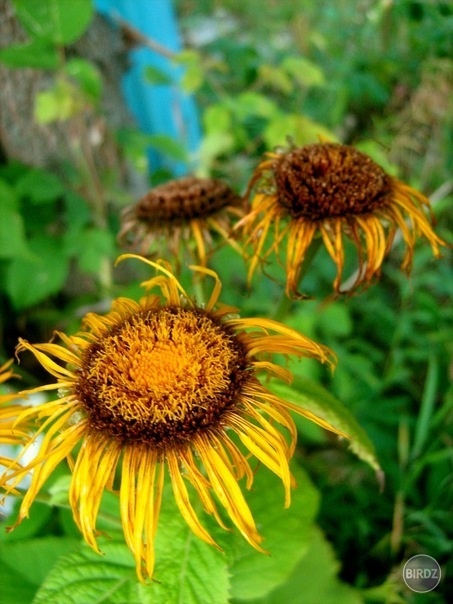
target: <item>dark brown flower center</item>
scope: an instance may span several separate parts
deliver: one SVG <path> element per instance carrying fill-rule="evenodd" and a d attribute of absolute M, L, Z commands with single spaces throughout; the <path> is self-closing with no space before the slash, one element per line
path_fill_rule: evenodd
<path fill-rule="evenodd" d="M 218 426 L 225 411 L 237 403 L 243 385 L 250 377 L 250 364 L 246 357 L 246 351 L 236 335 L 212 315 L 200 309 L 186 309 L 179 307 L 165 307 L 134 314 L 87 348 L 74 390 L 88 414 L 92 428 L 105 432 L 125 443 L 138 441 L 161 447 L 186 442 L 198 431 Z"/>
<path fill-rule="evenodd" d="M 241 198 L 225 183 L 217 179 L 190 177 L 183 177 L 158 186 L 151 190 L 143 197 L 138 202 L 135 209 L 137 218 L 151 224 L 158 223 L 182 223 L 197 218 L 208 218 L 225 207 L 230 206 L 240 206 Z"/>
<path fill-rule="evenodd" d="M 392 192 L 391 179 L 380 166 L 365 154 L 349 146 L 331 143 L 320 143 L 297 148 L 275 160 L 273 170 L 278 203 L 294 218 L 307 218 L 314 221 L 328 218 L 366 214 L 387 203 Z"/>

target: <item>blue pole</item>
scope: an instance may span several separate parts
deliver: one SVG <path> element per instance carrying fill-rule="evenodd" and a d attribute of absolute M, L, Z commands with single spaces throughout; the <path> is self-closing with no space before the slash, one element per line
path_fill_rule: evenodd
<path fill-rule="evenodd" d="M 180 84 L 182 69 L 169 58 L 147 47 L 139 46 L 130 51 L 130 67 L 123 79 L 123 89 L 127 105 L 140 130 L 145 133 L 170 137 L 180 143 L 189 156 L 189 162 L 177 161 L 151 148 L 148 153 L 149 166 L 151 174 L 157 169 L 167 170 L 175 176 L 181 176 L 190 171 L 190 157 L 198 148 L 201 136 L 198 114 L 194 99 L 182 90 Z M 109 18 L 114 22 L 121 19 L 145 36 L 177 54 L 182 49 L 176 19 L 171 0 L 94 0 L 98 12 Z M 167 84 L 151 84 L 146 82 L 144 74 L 147 66 L 157 69 L 167 75 L 171 83 Z"/>

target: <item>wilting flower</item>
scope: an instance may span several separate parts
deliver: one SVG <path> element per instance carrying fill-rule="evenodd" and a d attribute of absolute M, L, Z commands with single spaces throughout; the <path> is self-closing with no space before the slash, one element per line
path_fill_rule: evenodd
<path fill-rule="evenodd" d="M 191 484 L 206 511 L 224 527 L 217 508 L 219 502 L 246 540 L 260 552 L 262 540 L 238 482 L 243 476 L 249 489 L 254 479 L 251 455 L 282 479 L 289 506 L 292 480 L 288 464 L 295 446 L 296 429 L 288 410 L 294 411 L 330 430 L 341 433 L 313 414 L 274 395 L 257 379 L 260 372 L 283 379 L 291 378 L 288 370 L 272 362 L 272 354 L 307 356 L 331 365 L 332 355 L 329 350 L 295 331 L 272 320 L 238 317 L 234 308 L 217 304 L 221 286 L 216 274 L 208 269 L 197 268 L 215 279 L 215 287 L 205 307 L 196 306 L 170 271 L 161 265 L 145 261 L 159 269 L 158 275 L 143 284 L 150 290 L 159 289 L 162 295 L 149 294 L 139 302 L 124 298 L 117 299 L 107 316 L 86 315 L 83 331 L 73 336 L 58 334 L 63 343 L 32 344 L 22 339 L 18 351 L 29 350 L 58 382 L 34 388 L 31 392 L 58 390 L 61 397 L 23 412 L 19 424 L 32 417 L 42 422 L 43 439 L 34 461 L 23 470 L 11 472 L 7 478 L 12 488 L 20 481 L 27 469 L 33 468 L 30 486 L 22 501 L 18 522 L 28 515 L 30 507 L 44 483 L 60 462 L 76 450 L 69 496 L 75 520 L 87 543 L 98 551 L 96 540 L 96 519 L 104 489 L 118 489 L 122 524 L 126 541 L 135 556 L 138 578 L 152 577 L 154 562 L 154 540 L 162 494 L 165 465 L 168 470 L 175 499 L 181 513 L 195 534 L 208 543 L 215 544 L 213 538 L 202 525 L 190 501 L 187 484 Z M 115 482 L 120 468 L 120 483 Z M 287 429 L 286 438 L 279 428 Z"/>
<path fill-rule="evenodd" d="M 368 156 L 353 147 L 334 143 L 317 143 L 281 152 L 268 153 L 266 158 L 257 168 L 249 184 L 247 195 L 251 197 L 251 211 L 234 227 L 243 230 L 249 244 L 254 248 L 249 268 L 250 281 L 258 263 L 274 251 L 278 254 L 283 239 L 287 236 L 286 271 L 286 295 L 296 295 L 302 266 L 308 250 L 316 238 L 321 237 L 324 245 L 336 266 L 337 271 L 333 286 L 336 292 L 340 291 L 344 262 L 344 235 L 351 240 L 358 252 L 359 269 L 353 288 L 369 285 L 379 275 L 384 257 L 390 251 L 396 230 L 400 228 L 406 247 L 402 268 L 408 272 L 411 268 L 414 246 L 418 236 L 424 236 L 430 244 L 435 255 L 439 256 L 439 246 L 446 244 L 434 233 L 424 210 L 429 208 L 429 201 L 424 195 L 388 174 Z M 266 240 L 269 236 L 271 243 L 266 249 Z"/>
<path fill-rule="evenodd" d="M 122 225 L 118 238 L 121 244 L 130 249 L 143 255 L 157 255 L 164 257 L 179 258 L 182 251 L 193 250 L 192 259 L 205 267 L 208 253 L 213 247 L 213 233 L 220 235 L 221 239 L 227 241 L 238 250 L 238 244 L 229 237 L 233 222 L 244 214 L 242 207 L 243 203 L 242 198 L 237 194 L 224 182 L 218 179 L 189 176 L 170 181 L 152 189 L 134 205 L 125 208 L 122 215 Z"/>

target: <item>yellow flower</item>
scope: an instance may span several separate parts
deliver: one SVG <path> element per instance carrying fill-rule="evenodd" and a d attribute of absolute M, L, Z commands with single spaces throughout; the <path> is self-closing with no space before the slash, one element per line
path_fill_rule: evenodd
<path fill-rule="evenodd" d="M 96 520 L 104 489 L 119 490 L 121 518 L 126 542 L 134 554 L 139 580 L 152 576 L 154 564 L 154 540 L 161 502 L 165 466 L 168 470 L 175 499 L 182 515 L 195 534 L 208 543 L 215 545 L 213 538 L 202 525 L 190 501 L 188 483 L 199 497 L 205 511 L 224 526 L 218 511 L 219 503 L 247 541 L 260 552 L 262 541 L 238 481 L 245 478 L 247 488 L 251 487 L 255 473 L 250 461 L 251 455 L 282 479 L 286 495 L 285 502 L 289 506 L 292 480 L 288 464 L 295 447 L 296 429 L 288 411 L 295 411 L 324 427 L 340 434 L 325 421 L 271 393 L 258 379 L 259 372 L 290 380 L 289 371 L 272 362 L 272 354 L 307 356 L 329 364 L 333 361 L 331 351 L 286 326 L 267 319 L 239 318 L 234 308 L 217 304 L 221 284 L 216 274 L 208 269 L 193 267 L 216 279 L 210 299 L 204 307 L 196 306 L 170 271 L 165 266 L 144 260 L 159 271 L 156 276 L 143 284 L 148 290 L 160 290 L 160 294 L 149 294 L 138 302 L 124 298 L 117 299 L 108 315 L 87 314 L 82 331 L 73 336 L 58 334 L 63 344 L 50 343 L 34 344 L 21 340 L 17 351 L 29 350 L 57 381 L 31 390 L 35 392 L 58 390 L 59 398 L 27 410 L 19 419 L 19 425 L 32 417 L 40 421 L 44 436 L 35 460 L 23 470 L 9 473 L 8 484 L 15 487 L 28 469 L 33 468 L 31 483 L 20 508 L 18 522 L 28 515 L 31 504 L 56 466 L 76 449 L 69 498 L 75 520 L 87 543 L 97 551 Z M 118 469 L 121 477 L 117 485 Z"/>
<path fill-rule="evenodd" d="M 20 429 L 14 425 L 19 413 L 23 411 L 24 407 L 20 405 L 11 405 L 10 403 L 19 397 L 16 393 L 0 394 L 0 444 L 18 444 L 25 440 L 28 436 L 26 430 L 29 426 L 26 424 Z M 0 367 L 0 384 L 4 383 L 16 375 L 11 368 L 13 361 L 11 360 Z M 0 456 L 0 465 L 9 466 L 12 462 L 8 459 Z"/>
<path fill-rule="evenodd" d="M 233 222 L 244 214 L 242 207 L 244 201 L 225 183 L 218 179 L 189 176 L 170 181 L 152 189 L 134 205 L 128 207 L 123 211 L 121 228 L 118 238 L 120 243 L 130 249 L 143 255 L 153 253 L 165 258 L 168 252 L 171 258 L 178 258 L 181 252 L 193 249 L 195 261 L 206 267 L 208 253 L 213 247 L 213 233 L 217 233 L 221 238 L 240 251 L 237 243 L 229 237 Z"/>
<path fill-rule="evenodd" d="M 320 236 L 337 269 L 334 287 L 336 293 L 340 291 L 344 262 L 344 235 L 352 241 L 358 252 L 359 268 L 353 288 L 370 285 L 379 275 L 384 257 L 390 250 L 397 227 L 401 231 L 406 247 L 402 268 L 408 272 L 411 268 L 414 246 L 418 236 L 424 236 L 430 244 L 435 255 L 439 256 L 439 246 L 446 244 L 434 233 L 424 211 L 429 208 L 429 201 L 424 195 L 388 174 L 368 156 L 352 147 L 335 143 L 318 143 L 281 152 L 268 153 L 266 159 L 259 164 L 248 186 L 247 196 L 251 198 L 251 211 L 234 227 L 243 230 L 249 244 L 253 247 L 253 256 L 249 266 L 248 277 L 250 282 L 259 261 L 266 259 L 274 250 L 278 255 L 281 242 L 287 236 L 286 273 L 286 292 L 288 296 L 296 295 L 303 261 L 315 238 Z M 267 235 L 271 235 L 271 244 L 265 251 Z"/>

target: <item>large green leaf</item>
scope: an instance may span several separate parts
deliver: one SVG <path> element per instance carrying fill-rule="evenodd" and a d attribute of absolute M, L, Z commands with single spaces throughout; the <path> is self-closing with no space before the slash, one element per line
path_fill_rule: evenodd
<path fill-rule="evenodd" d="M 340 581 L 337 577 L 340 564 L 336 559 L 332 548 L 318 528 L 313 531 L 309 547 L 300 559 L 285 583 L 278 587 L 266 597 L 265 604 L 280 604 L 284 603 L 299 604 L 361 604 L 363 599 L 360 593 L 351 586 Z M 262 599 L 252 599 L 246 604 L 264 604 Z"/>
<path fill-rule="evenodd" d="M 28 67 L 42 69 L 48 69 L 52 70 L 57 68 L 59 63 L 59 57 L 56 47 L 48 40 L 37 38 L 26 44 L 14 45 L 9 46 L 0 50 L 0 61 L 11 68 L 17 68 Z"/>
<path fill-rule="evenodd" d="M 12 259 L 6 271 L 6 290 L 15 308 L 20 309 L 27 308 L 58 292 L 64 284 L 69 268 L 68 259 L 63 255 L 60 243 L 51 237 L 37 236 L 29 241 L 29 247 L 34 256 L 25 258 L 19 257 Z"/>
<path fill-rule="evenodd" d="M 140 584 L 136 575 L 133 557 L 119 534 L 108 540 L 101 540 L 101 548 L 104 555 L 100 556 L 86 545 L 60 559 L 37 594 L 34 604 L 93 604 L 103 602 L 114 604 L 132 603 L 137 604 L 211 604 L 226 604 L 228 600 L 228 574 L 225 556 L 213 547 L 201 541 L 194 535 L 173 505 L 168 505 L 161 512 L 156 543 L 156 564 L 154 580 L 148 584 Z"/>
<path fill-rule="evenodd" d="M 15 190 L 6 180 L 0 179 L 0 207 L 3 213 L 4 209 L 13 210 L 19 210 L 19 200 Z"/>
<path fill-rule="evenodd" d="M 38 168 L 34 168 L 25 172 L 24 176 L 19 179 L 16 184 L 16 191 L 20 196 L 29 198 L 32 203 L 37 204 L 49 203 L 62 196 L 64 192 L 64 186 L 60 179 L 53 173 Z"/>
<path fill-rule="evenodd" d="M 75 41 L 87 28 L 91 20 L 94 9 L 92 0 L 14 0 L 17 16 L 22 25 L 33 38 L 42 38 L 50 40 L 55 44 L 64 45 Z"/>
<path fill-rule="evenodd" d="M 300 558 L 305 553 L 311 542 L 313 525 L 319 502 L 319 495 L 306 474 L 300 467 L 294 465 L 293 472 L 298 486 L 292 491 L 292 501 L 289 509 L 284 509 L 284 497 L 283 488 L 278 478 L 264 468 L 258 468 L 252 490 L 245 495 L 264 540 L 262 545 L 270 554 L 266 555 L 256 551 L 239 535 L 226 533 L 218 536 L 218 540 L 227 553 L 233 551 L 233 559 L 231 567 L 232 596 L 240 600 L 263 596 L 287 579 Z"/>
<path fill-rule="evenodd" d="M 0 551 L 0 570 L 2 579 L 0 589 L 0 601 L 4 604 L 27 604 L 32 601 L 36 591 L 59 557 L 66 553 L 77 544 L 76 540 L 58 537 L 45 537 L 28 540 L 10 542 L 7 547 L 3 546 Z"/>
<path fill-rule="evenodd" d="M 380 475 L 381 468 L 376 456 L 374 445 L 358 422 L 346 407 L 328 391 L 320 385 L 305 378 L 295 378 L 291 385 L 273 380 L 269 385 L 271 390 L 281 398 L 311 412 L 317 416 L 325 420 L 332 426 L 348 436 L 351 450 L 361 459 L 367 463 Z"/>
<path fill-rule="evenodd" d="M 11 209 L 2 207 L 1 211 L 0 230 L 0 258 L 14 258 L 27 255 L 27 244 L 25 236 L 25 231 L 22 217 L 19 212 Z"/>
<path fill-rule="evenodd" d="M 0 564 L 0 574 L 1 578 L 0 591 L 0 601 L 4 604 L 30 604 L 36 591 L 36 586 L 24 579 L 23 575 L 1 561 Z"/>

